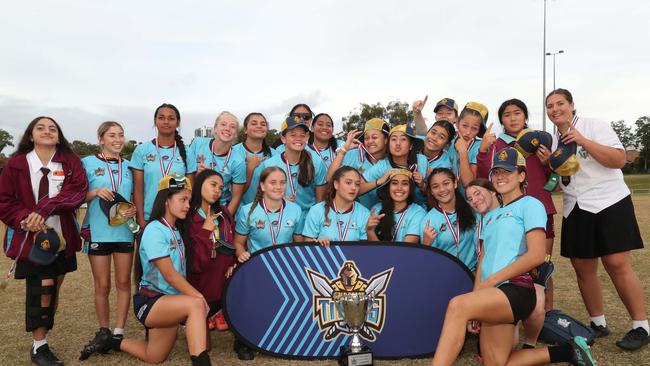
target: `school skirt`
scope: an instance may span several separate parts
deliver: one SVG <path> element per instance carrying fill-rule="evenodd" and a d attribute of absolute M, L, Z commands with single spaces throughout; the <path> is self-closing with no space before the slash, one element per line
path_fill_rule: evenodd
<path fill-rule="evenodd" d="M 635 214 L 631 196 L 628 196 L 595 214 L 581 209 L 577 203 L 567 218 L 563 218 L 561 236 L 561 256 L 571 258 L 595 258 L 611 254 L 644 248 Z"/>

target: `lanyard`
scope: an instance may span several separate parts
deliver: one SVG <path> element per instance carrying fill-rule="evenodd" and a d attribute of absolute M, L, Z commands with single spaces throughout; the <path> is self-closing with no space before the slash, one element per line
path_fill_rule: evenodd
<path fill-rule="evenodd" d="M 579 120 L 579 118 L 577 115 L 573 117 L 570 130 L 571 129 L 575 128 L 576 125 Z M 561 140 L 561 135 L 558 128 L 558 130 L 556 132 L 558 140 Z"/>
<path fill-rule="evenodd" d="M 214 148 L 216 140 L 214 139 L 212 140 L 211 153 L 211 159 L 212 161 L 210 169 L 215 169 L 216 167 L 216 163 L 214 157 L 216 153 L 215 152 L 215 148 Z M 231 145 L 228 151 L 223 165 L 221 169 L 221 172 L 225 172 L 225 169 L 230 159 L 232 150 L 232 146 Z"/>
<path fill-rule="evenodd" d="M 117 192 L 118 192 L 119 189 L 121 185 L 122 179 L 122 165 L 121 158 L 118 154 L 118 181 L 116 186 L 115 181 L 115 179 L 114 179 L 112 170 L 104 153 L 100 153 L 102 158 L 106 164 L 111 185 L 112 191 Z"/>
<path fill-rule="evenodd" d="M 285 164 L 290 188 L 291 192 L 291 196 L 295 199 L 296 195 L 296 191 L 295 186 L 293 179 L 292 172 L 291 173 L 290 165 L 287 158 L 286 159 L 286 154 L 283 153 L 282 158 Z"/>
<path fill-rule="evenodd" d="M 437 160 L 442 156 L 443 152 L 443 150 L 440 150 L 438 154 L 432 158 L 428 160 L 428 163 L 429 165 L 433 162 Z"/>
<path fill-rule="evenodd" d="M 480 242 L 482 240 L 481 235 L 482 225 L 483 219 L 483 215 L 482 215 L 478 222 L 477 227 L 477 239 L 478 237 L 477 244 L 477 257 L 480 257 L 481 253 L 481 249 Z"/>
<path fill-rule="evenodd" d="M 366 159 L 366 155 L 374 161 L 378 161 L 377 160 L 367 149 L 363 143 L 360 143 L 358 147 L 359 159 L 362 164 Z"/>
<path fill-rule="evenodd" d="M 167 176 L 170 173 L 175 156 L 176 148 L 176 142 L 174 143 L 173 148 L 173 152 L 171 157 L 169 163 L 166 168 L 164 167 L 160 153 L 160 149 L 158 141 L 158 139 L 156 139 L 156 146 L 157 152 L 159 159 L 160 169 L 163 177 Z"/>
<path fill-rule="evenodd" d="M 310 148 L 316 152 L 321 159 L 321 160 L 325 162 L 326 161 L 323 156 L 321 152 L 315 145 L 316 144 L 312 144 L 311 146 L 310 144 Z M 334 160 L 333 159 L 334 154 L 332 148 L 330 147 L 327 149 L 325 150 L 329 151 L 330 158 L 330 161 Z"/>
<path fill-rule="evenodd" d="M 185 267 L 185 260 L 184 245 L 178 240 L 172 227 L 171 226 L 163 216 L 160 220 L 168 229 L 170 232 L 173 238 L 171 245 L 175 245 L 178 250 L 180 256 L 181 262 L 181 268 L 184 269 Z"/>
<path fill-rule="evenodd" d="M 410 207 L 410 205 L 406 207 L 401 214 L 394 231 L 392 236 L 392 240 L 390 241 L 395 241 L 396 237 L 406 215 L 406 214 Z"/>
<path fill-rule="evenodd" d="M 279 211 L 277 223 L 277 229 L 275 232 L 273 229 L 273 222 L 269 216 L 269 212 L 270 212 L 267 207 L 263 198 L 262 201 L 262 206 L 265 212 L 267 219 L 269 222 L 269 229 L 271 233 L 271 236 L 272 244 L 276 246 L 278 239 L 282 223 L 283 209 L 284 203 L 283 201 L 281 205 Z"/>
<path fill-rule="evenodd" d="M 455 230 L 451 222 L 451 221 L 445 210 L 440 207 L 439 207 L 442 212 L 445 219 L 447 223 L 447 225 L 454 240 L 456 246 L 456 250 L 457 256 L 458 258 L 459 250 L 460 232 L 458 220 L 456 220 Z"/>
<path fill-rule="evenodd" d="M 353 202 L 352 207 L 352 209 L 349 215 L 347 224 L 345 226 L 343 231 L 341 227 L 341 221 L 343 220 L 339 220 L 340 216 L 338 209 L 337 211 L 336 203 L 332 200 L 332 204 L 337 217 L 337 227 L 340 241 L 345 241 L 350 225 L 351 219 L 353 215 L 355 206 L 355 202 Z"/>

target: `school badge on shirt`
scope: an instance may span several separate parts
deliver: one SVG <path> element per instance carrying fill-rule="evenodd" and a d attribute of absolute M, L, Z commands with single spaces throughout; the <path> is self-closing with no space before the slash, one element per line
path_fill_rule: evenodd
<path fill-rule="evenodd" d="M 155 161 L 155 155 L 150 153 L 146 155 L 146 160 L 151 162 Z"/>
<path fill-rule="evenodd" d="M 259 229 L 263 229 L 265 226 L 265 222 L 261 219 L 256 222 L 256 228 Z"/>
<path fill-rule="evenodd" d="M 94 171 L 96 177 L 97 176 L 104 176 L 105 174 L 105 169 L 100 167 L 98 168 Z"/>

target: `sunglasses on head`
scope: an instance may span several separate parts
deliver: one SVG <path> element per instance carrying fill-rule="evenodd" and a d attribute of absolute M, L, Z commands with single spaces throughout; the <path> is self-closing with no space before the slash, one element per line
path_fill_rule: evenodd
<path fill-rule="evenodd" d="M 291 115 L 292 117 L 296 117 L 300 118 L 304 120 L 310 120 L 312 119 L 312 115 L 309 113 L 292 113 Z"/>

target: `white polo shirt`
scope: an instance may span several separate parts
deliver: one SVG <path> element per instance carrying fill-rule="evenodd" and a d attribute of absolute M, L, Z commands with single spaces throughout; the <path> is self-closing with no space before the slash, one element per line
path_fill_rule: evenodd
<path fill-rule="evenodd" d="M 580 164 L 579 170 L 572 176 L 569 185 L 560 184 L 563 191 L 563 217 L 568 217 L 576 203 L 584 210 L 593 213 L 597 213 L 621 200 L 631 193 L 624 181 L 621 169 L 606 168 L 590 155 L 583 147 L 579 145 L 576 155 Z M 590 118 L 578 117 L 574 127 L 586 138 L 602 145 L 620 149 L 624 149 L 618 137 L 610 125 L 606 121 Z M 557 133 L 553 138 L 553 152 L 557 148 L 558 138 Z"/>
<path fill-rule="evenodd" d="M 41 179 L 43 175 L 40 169 L 43 167 L 50 169 L 48 176 L 49 188 L 49 198 L 56 197 L 59 193 L 63 184 L 65 177 L 64 171 L 61 163 L 49 161 L 47 165 L 43 165 L 35 151 L 33 150 L 26 155 L 26 157 L 29 167 L 31 184 L 35 202 L 38 202 L 38 191 Z M 62 233 L 59 215 L 52 215 L 46 218 L 45 224 L 60 233 Z"/>

